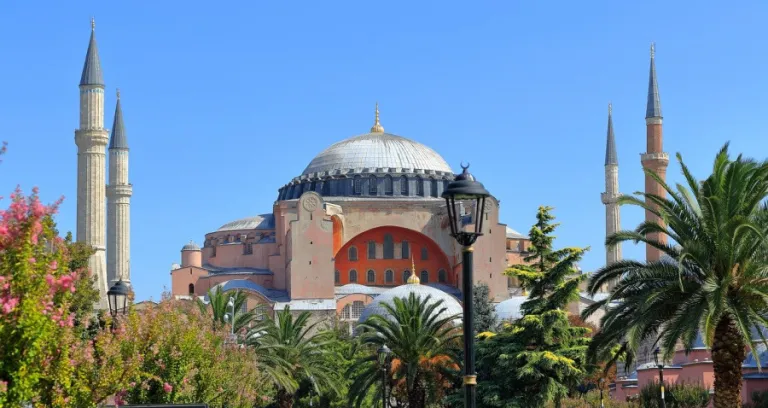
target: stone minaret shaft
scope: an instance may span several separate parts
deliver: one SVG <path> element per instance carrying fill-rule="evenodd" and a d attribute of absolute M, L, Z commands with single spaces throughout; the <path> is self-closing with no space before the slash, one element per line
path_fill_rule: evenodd
<path fill-rule="evenodd" d="M 107 188 L 107 198 L 108 202 L 107 213 L 107 274 L 110 285 L 117 280 L 121 280 L 125 282 L 130 282 L 130 198 L 132 194 L 132 185 L 128 182 L 129 152 L 126 133 L 123 119 L 120 95 L 118 90 L 117 95 L 117 101 L 109 147 L 109 184 Z"/>
<path fill-rule="evenodd" d="M 97 278 L 96 283 L 101 296 L 98 307 L 106 308 L 106 296 L 107 286 L 105 244 L 106 185 L 105 174 L 106 168 L 105 151 L 108 141 L 108 132 L 104 127 L 104 84 L 95 37 L 95 26 L 92 20 L 92 31 L 79 86 L 80 92 L 80 113 L 79 128 L 75 132 L 75 142 L 78 148 L 77 181 L 77 240 L 93 247 L 96 251 L 89 261 L 89 271 Z"/>
<path fill-rule="evenodd" d="M 618 164 L 614 131 L 612 120 L 612 105 L 609 103 L 608 112 L 607 137 L 605 164 L 605 192 L 601 194 L 601 200 L 606 209 L 606 237 L 615 233 L 620 230 L 620 209 L 617 201 L 619 196 L 618 169 Z M 621 245 L 606 246 L 606 266 L 614 263 L 622 259 L 622 252 Z"/>
<path fill-rule="evenodd" d="M 646 116 L 647 138 L 647 152 L 641 155 L 642 168 L 655 172 L 663 181 L 666 177 L 666 171 L 669 161 L 669 155 L 663 151 L 662 120 L 662 113 L 655 66 L 655 47 L 652 43 L 651 48 L 648 94 Z M 647 174 L 645 180 L 645 193 L 663 197 L 667 195 L 663 187 Z M 659 260 L 662 252 L 646 244 L 646 261 L 654 261 Z M 647 222 L 654 222 L 663 225 L 661 219 L 649 211 L 646 211 L 645 218 Z M 648 234 L 648 238 L 666 244 L 667 240 L 666 234 Z"/>

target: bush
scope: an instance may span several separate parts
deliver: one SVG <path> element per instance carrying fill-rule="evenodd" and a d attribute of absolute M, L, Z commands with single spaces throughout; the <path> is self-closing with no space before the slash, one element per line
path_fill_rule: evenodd
<path fill-rule="evenodd" d="M 768 391 L 764 391 L 760 392 L 754 392 L 751 397 L 751 402 L 744 404 L 742 408 L 768 408 Z"/>
<path fill-rule="evenodd" d="M 589 408 L 600 407 L 600 395 L 599 391 L 590 391 L 589 393 L 585 394 L 583 398 L 567 398 L 561 401 L 561 408 Z M 636 403 L 612 400 L 606 391 L 603 401 L 605 408 L 636 408 L 641 407 Z M 549 402 L 546 408 L 556 408 L 554 402 Z"/>
<path fill-rule="evenodd" d="M 680 384 L 666 384 L 665 389 L 665 400 L 667 408 L 707 408 L 709 405 L 710 397 L 709 390 L 698 384 L 690 384 L 682 383 Z M 659 408 L 660 387 L 658 382 L 653 382 L 644 386 L 640 393 L 641 408 Z"/>

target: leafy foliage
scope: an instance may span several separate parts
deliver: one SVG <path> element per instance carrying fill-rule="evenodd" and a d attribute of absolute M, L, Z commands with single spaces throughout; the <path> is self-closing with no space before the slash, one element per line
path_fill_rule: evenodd
<path fill-rule="evenodd" d="M 207 292 L 208 304 L 197 298 L 195 301 L 201 312 L 206 314 L 210 313 L 213 321 L 213 327 L 218 328 L 234 324 L 233 333 L 239 333 L 244 332 L 257 316 L 254 310 L 242 312 L 247 302 L 247 297 L 246 293 L 240 290 L 226 292 L 218 289 L 212 289 Z M 231 321 L 232 308 L 227 305 L 231 297 L 233 301 L 235 318 L 233 323 Z"/>
<path fill-rule="evenodd" d="M 391 367 L 387 377 L 390 381 L 391 398 L 398 401 L 398 406 L 421 407 L 436 403 L 442 399 L 446 388 L 449 388 L 458 371 L 459 353 L 461 332 L 453 323 L 459 316 L 445 314 L 446 309 L 442 300 L 432 301 L 431 296 L 420 297 L 411 292 L 407 298 L 394 298 L 392 304 L 386 303 L 382 304 L 388 316 L 372 315 L 358 326 L 362 333 L 360 342 L 368 353 L 357 360 L 350 375 L 354 375 L 354 380 L 349 392 L 350 402 L 354 407 L 360 407 L 365 400 L 373 395 L 373 401 L 382 400 L 382 368 L 378 361 L 377 350 L 385 344 L 391 349 Z"/>
<path fill-rule="evenodd" d="M 675 384 L 670 384 L 665 382 L 665 404 L 667 408 L 705 408 L 709 407 L 710 397 L 709 391 L 705 388 L 698 384 L 689 384 L 685 383 Z M 645 385 L 640 392 L 640 406 L 643 408 L 659 408 L 661 391 L 659 382 L 652 382 Z"/>
<path fill-rule="evenodd" d="M 768 274 L 765 237 L 768 230 L 768 211 L 763 204 L 768 193 L 768 162 L 758 162 L 740 157 L 733 161 L 729 156 L 727 144 L 717 153 L 711 175 L 702 182 L 694 178 L 678 153 L 678 157 L 687 185 L 678 184 L 675 191 L 653 172 L 646 172 L 664 188 L 669 198 L 638 193 L 639 197 L 622 196 L 619 203 L 638 206 L 660 217 L 666 223 L 643 222 L 633 231 L 621 231 L 607 238 L 606 243 L 612 245 L 627 241 L 641 242 L 658 249 L 665 255 L 661 260 L 643 262 L 627 260 L 604 267 L 593 275 L 589 283 L 589 291 L 594 294 L 604 284 L 612 280 L 618 281 L 609 298 L 594 305 L 584 312 L 585 317 L 614 301 L 620 306 L 610 307 L 601 321 L 601 331 L 594 337 L 589 354 L 594 358 L 610 357 L 614 344 L 622 344 L 621 352 L 630 358 L 645 339 L 656 340 L 667 358 L 673 353 L 679 341 L 689 350 L 701 332 L 706 343 L 712 347 L 715 376 L 714 407 L 731 407 L 739 405 L 742 380 L 741 363 L 745 356 L 746 345 L 751 344 L 750 332 L 768 324 L 764 312 L 768 307 Z M 666 235 L 678 244 L 664 244 L 652 237 L 656 234 Z"/>
<path fill-rule="evenodd" d="M 587 336 L 590 330 L 584 327 L 571 326 L 565 308 L 569 302 L 578 299 L 578 286 L 583 278 L 575 266 L 587 249 L 579 248 L 552 249 L 556 225 L 551 222 L 554 218 L 550 213 L 551 207 L 540 207 L 537 214 L 537 222 L 531 229 L 531 255 L 525 258 L 526 265 L 515 265 L 509 269 L 508 273 L 518 276 L 531 293 L 521 308 L 524 317 L 506 326 L 497 335 L 486 338 L 478 343 L 478 399 L 480 405 L 490 407 L 521 407 L 542 406 L 549 401 L 558 401 L 567 396 L 588 372 L 584 356 L 589 340 Z"/>
<path fill-rule="evenodd" d="M 496 328 L 496 316 L 494 307 L 489 296 L 489 286 L 485 283 L 475 284 L 473 288 L 473 306 L 475 314 L 474 327 L 475 325 L 475 333 L 480 333 L 492 331 Z"/>

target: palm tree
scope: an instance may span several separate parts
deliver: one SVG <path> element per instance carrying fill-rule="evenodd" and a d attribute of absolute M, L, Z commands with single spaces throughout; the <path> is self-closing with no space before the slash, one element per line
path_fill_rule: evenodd
<path fill-rule="evenodd" d="M 424 408 L 428 402 L 437 402 L 443 392 L 450 384 L 449 380 L 456 376 L 458 369 L 461 330 L 452 324 L 460 315 L 446 316 L 442 300 L 431 302 L 431 295 L 423 298 L 411 293 L 408 298 L 394 298 L 393 304 L 381 303 L 388 316 L 373 315 L 358 326 L 361 331 L 361 345 L 370 347 L 371 354 L 359 360 L 350 371 L 355 378 L 349 392 L 350 403 L 359 408 L 371 389 L 375 390 L 376 400 L 381 400 L 381 368 L 377 359 L 376 350 L 385 344 L 390 348 L 392 358 L 391 371 L 388 375 L 395 393 L 402 392 L 407 399 L 407 407 L 412 408 Z"/>
<path fill-rule="evenodd" d="M 260 365 L 277 389 L 277 407 L 282 408 L 289 408 L 293 406 L 295 395 L 302 381 L 308 381 L 319 395 L 326 390 L 339 391 L 332 367 L 328 362 L 331 357 L 329 346 L 333 339 L 333 333 L 327 330 L 317 331 L 320 322 L 310 323 L 311 314 L 305 311 L 294 317 L 288 306 L 281 311 L 277 311 L 274 319 L 268 316 L 253 327 L 247 335 L 247 344 L 254 347 Z"/>
<path fill-rule="evenodd" d="M 249 325 L 257 317 L 255 311 L 240 312 L 247 303 L 247 294 L 239 290 L 226 292 L 220 289 L 213 288 L 207 292 L 208 304 L 197 298 L 196 302 L 202 313 L 207 313 L 209 309 L 212 311 L 213 323 L 214 327 L 220 327 L 230 323 L 231 317 L 232 309 L 228 304 L 231 296 L 234 301 L 234 308 L 235 312 L 234 327 L 233 332 L 238 333 Z"/>
<path fill-rule="evenodd" d="M 591 358 L 607 358 L 616 344 L 630 356 L 645 339 L 657 341 L 667 358 L 672 355 L 679 340 L 689 350 L 700 332 L 711 349 L 715 375 L 714 408 L 731 408 L 740 406 L 741 367 L 753 330 L 762 335 L 760 327 L 768 325 L 768 268 L 765 237 L 768 230 L 768 209 L 762 204 L 768 194 L 768 162 L 758 162 L 738 156 L 736 160 L 730 160 L 727 143 L 716 156 L 712 174 L 703 183 L 695 179 L 683 162 L 681 156 L 677 155 L 688 187 L 678 184 L 675 191 L 651 171 L 647 173 L 664 187 L 670 198 L 638 193 L 645 201 L 637 197 L 621 197 L 620 203 L 638 206 L 660 217 L 666 225 L 649 222 L 642 223 L 633 231 L 621 231 L 606 239 L 606 245 L 615 245 L 627 241 L 642 242 L 660 250 L 666 255 L 661 260 L 642 262 L 627 260 L 603 267 L 589 280 L 589 292 L 594 295 L 604 283 L 614 280 L 619 281 L 608 298 L 589 307 L 583 315 L 588 316 L 600 308 L 607 307 L 607 312 L 601 320 L 601 331 L 594 336 L 589 352 Z M 647 236 L 652 233 L 665 234 L 678 244 L 663 244 Z"/>

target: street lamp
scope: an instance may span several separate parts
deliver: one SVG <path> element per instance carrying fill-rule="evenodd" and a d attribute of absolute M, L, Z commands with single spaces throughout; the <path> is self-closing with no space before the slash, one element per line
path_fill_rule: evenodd
<path fill-rule="evenodd" d="M 387 388 L 389 365 L 391 351 L 387 345 L 383 345 L 377 350 L 378 356 L 378 361 L 381 367 L 382 371 L 382 408 L 387 408 Z"/>
<path fill-rule="evenodd" d="M 107 295 L 110 312 L 114 319 L 118 314 L 120 315 L 125 315 L 128 311 L 128 302 L 131 292 L 130 286 L 121 280 L 119 280 L 107 291 Z"/>
<path fill-rule="evenodd" d="M 448 185 L 442 195 L 446 201 L 452 237 L 463 247 L 462 254 L 463 328 L 464 352 L 465 359 L 463 384 L 465 388 L 465 408 L 475 408 L 476 377 L 475 370 L 474 342 L 473 293 L 473 272 L 472 268 L 473 254 L 472 246 L 482 233 L 482 225 L 484 217 L 485 201 L 491 194 L 468 171 L 469 164 L 465 168 L 462 164 L 462 173 L 456 176 L 453 182 Z M 474 231 L 464 231 L 461 219 L 464 214 L 459 213 L 462 202 L 466 202 L 471 205 L 474 200 Z"/>
<path fill-rule="evenodd" d="M 660 387 L 661 408 L 666 408 L 665 401 L 665 392 L 663 374 L 664 362 L 659 360 L 660 349 L 658 347 L 653 351 L 654 359 L 659 371 Z"/>
<path fill-rule="evenodd" d="M 229 340 L 234 343 L 236 338 L 234 333 L 235 315 L 235 301 L 234 297 L 230 296 L 227 305 L 228 308 L 231 308 L 232 311 L 231 314 L 225 312 L 224 318 L 225 322 L 229 321 L 231 316 L 231 332 Z"/>
<path fill-rule="evenodd" d="M 599 380 L 600 398 L 600 408 L 605 408 L 604 404 L 603 393 L 603 388 L 605 379 L 604 378 L 600 378 Z"/>

